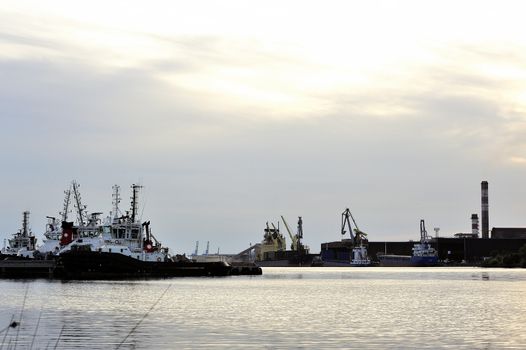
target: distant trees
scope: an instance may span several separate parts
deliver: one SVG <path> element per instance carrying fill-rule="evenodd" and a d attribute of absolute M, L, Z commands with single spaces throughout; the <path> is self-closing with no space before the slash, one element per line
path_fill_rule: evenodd
<path fill-rule="evenodd" d="M 519 267 L 526 268 L 526 244 L 521 247 L 517 253 L 504 253 L 492 252 L 492 257 L 483 262 L 482 267 L 506 267 L 510 268 L 515 267 Z"/>

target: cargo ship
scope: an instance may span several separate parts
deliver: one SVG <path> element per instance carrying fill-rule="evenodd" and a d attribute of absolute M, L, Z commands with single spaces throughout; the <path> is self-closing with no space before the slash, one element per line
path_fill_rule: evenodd
<path fill-rule="evenodd" d="M 303 221 L 301 215 L 298 219 L 297 233 L 293 234 L 285 218 L 281 216 L 283 222 L 291 240 L 290 250 L 287 249 L 285 236 L 280 231 L 279 220 L 277 225 L 267 223 L 264 232 L 264 236 L 262 242 L 257 244 L 248 249 L 253 250 L 254 255 L 254 261 L 257 266 L 264 267 L 283 267 L 306 266 L 321 266 L 321 261 L 318 254 L 311 254 L 309 247 L 302 242 L 303 236 Z"/>
<path fill-rule="evenodd" d="M 412 266 L 416 267 L 433 266 L 439 266 L 438 254 L 435 248 L 432 247 L 430 243 L 430 238 L 427 233 L 424 220 L 420 220 L 420 230 L 421 238 L 419 243 L 414 244 L 412 251 L 412 255 L 379 254 L 377 256 L 381 267 L 382 266 L 397 266 L 401 267 Z"/>

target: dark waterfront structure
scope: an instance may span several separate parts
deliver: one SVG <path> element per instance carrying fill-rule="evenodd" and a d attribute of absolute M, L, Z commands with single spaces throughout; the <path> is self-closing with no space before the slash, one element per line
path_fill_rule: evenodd
<path fill-rule="evenodd" d="M 479 238 L 479 218 L 476 212 L 471 215 L 471 233 L 456 233 L 454 238 L 445 238 L 435 237 L 430 242 L 432 246 L 438 253 L 439 260 L 444 261 L 478 264 L 486 258 L 499 254 L 506 254 L 517 253 L 522 246 L 526 245 L 526 228 L 514 227 L 494 227 L 491 231 L 491 239 L 489 233 L 489 206 L 488 181 L 481 181 L 481 238 Z M 415 241 L 375 242 L 369 241 L 368 246 L 369 257 L 373 260 L 378 261 L 377 254 L 402 255 L 412 255 Z M 333 260 L 349 261 L 353 245 L 351 240 L 321 243 L 321 258 L 326 261 Z"/>
<path fill-rule="evenodd" d="M 486 257 L 490 257 L 496 253 L 517 253 L 521 247 L 526 244 L 526 237 L 524 238 L 495 238 L 491 239 L 471 238 L 433 238 L 430 243 L 438 252 L 439 260 L 444 261 L 456 262 L 479 263 Z M 371 260 L 378 261 L 377 256 L 378 253 L 382 254 L 411 255 L 415 241 L 396 241 L 392 242 L 382 241 L 370 242 L 368 246 L 368 250 Z M 320 253 L 322 260 L 349 260 L 352 249 L 352 242 L 348 241 L 335 241 L 321 244 L 321 251 Z M 526 236 L 526 229 L 520 229 L 525 234 Z"/>
<path fill-rule="evenodd" d="M 491 238 L 494 239 L 526 239 L 526 228 L 520 228 L 514 227 L 516 228 L 500 227 L 494 227 L 491 231 Z"/>

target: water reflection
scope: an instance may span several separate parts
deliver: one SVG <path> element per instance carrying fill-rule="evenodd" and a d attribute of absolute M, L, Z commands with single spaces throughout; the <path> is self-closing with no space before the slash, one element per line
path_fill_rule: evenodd
<path fill-rule="evenodd" d="M 21 312 L 25 288 L 28 292 L 19 334 L 10 331 L 6 336 L 5 347 L 29 349 L 32 341 L 36 339 L 34 348 L 81 349 L 111 349 L 123 342 L 122 348 L 131 349 L 287 348 L 447 348 L 526 348 L 526 336 L 521 328 L 526 322 L 526 304 L 523 299 L 526 288 L 526 270 L 484 270 L 472 268 L 399 269 L 395 268 L 302 268 L 294 269 L 264 268 L 264 275 L 256 278 L 241 276 L 220 279 L 192 278 L 140 281 L 53 282 L 40 280 L 24 283 L 17 281 L 0 281 L 0 330 Z"/>

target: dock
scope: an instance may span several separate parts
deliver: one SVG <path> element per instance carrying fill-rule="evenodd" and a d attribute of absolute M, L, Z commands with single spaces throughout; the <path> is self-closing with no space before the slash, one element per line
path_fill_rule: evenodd
<path fill-rule="evenodd" d="M 55 260 L 41 260 L 19 259 L 6 259 L 1 261 L 0 262 L 0 277 L 5 278 L 54 278 L 60 268 Z"/>
<path fill-rule="evenodd" d="M 82 276 L 67 270 L 61 263 L 60 259 L 43 260 L 27 259 L 8 259 L 0 260 L 0 278 L 36 278 L 59 279 L 75 279 L 79 278 L 83 280 Z M 235 275 L 261 275 L 262 271 L 260 267 L 250 263 L 233 263 L 231 264 L 226 264 L 226 268 L 224 276 Z M 113 274 L 103 274 L 102 277 L 110 277 L 113 279 L 119 279 L 153 277 L 177 277 L 180 275 L 174 274 L 165 274 L 162 270 L 154 270 L 147 273 L 137 274 L 128 274 L 120 272 L 116 272 Z M 195 268 L 201 268 L 200 265 Z M 191 266 L 186 269 L 191 269 Z"/>

